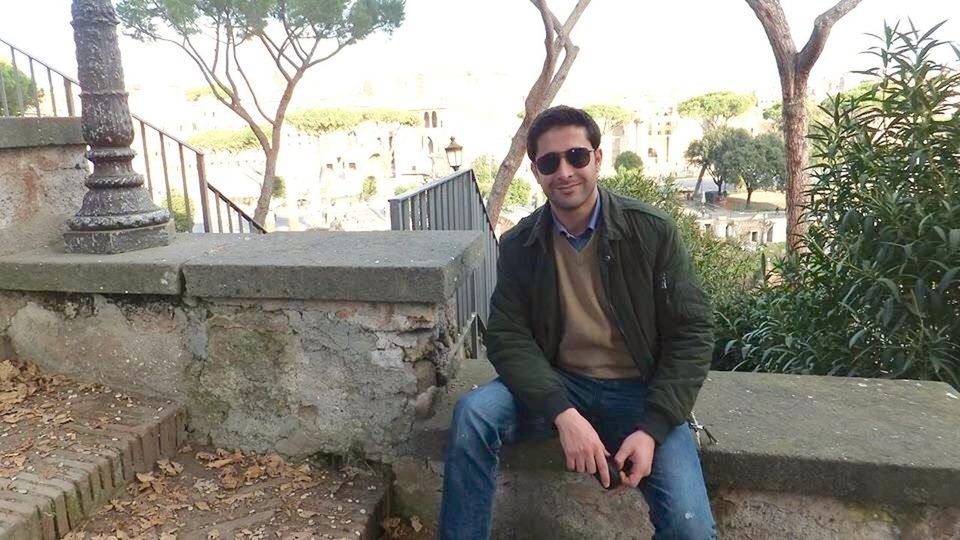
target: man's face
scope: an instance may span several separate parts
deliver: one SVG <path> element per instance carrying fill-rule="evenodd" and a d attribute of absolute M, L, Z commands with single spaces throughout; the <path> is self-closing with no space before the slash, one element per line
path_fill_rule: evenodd
<path fill-rule="evenodd" d="M 533 173 L 552 206 L 557 209 L 571 211 L 593 201 L 593 194 L 596 189 L 602 156 L 601 149 L 593 150 L 588 138 L 586 128 L 579 126 L 562 126 L 549 129 L 538 138 L 537 150 L 532 167 Z M 536 164 L 537 159 L 552 153 L 563 155 L 555 172 L 547 174 L 541 173 Z M 565 153 L 572 148 L 581 148 L 590 149 L 589 161 L 583 168 L 577 168 L 569 162 Z"/>

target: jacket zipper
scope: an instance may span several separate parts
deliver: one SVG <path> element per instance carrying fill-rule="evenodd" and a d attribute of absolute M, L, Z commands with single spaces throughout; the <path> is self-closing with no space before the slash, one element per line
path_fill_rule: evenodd
<path fill-rule="evenodd" d="M 609 253 L 605 253 L 603 257 L 606 267 L 601 266 L 601 273 L 604 291 L 609 309 L 613 320 L 617 329 L 625 343 L 629 349 L 630 344 L 627 338 L 614 308 L 611 298 L 609 283 L 609 267 L 613 258 Z M 631 356 L 636 357 L 635 351 L 631 351 Z"/>

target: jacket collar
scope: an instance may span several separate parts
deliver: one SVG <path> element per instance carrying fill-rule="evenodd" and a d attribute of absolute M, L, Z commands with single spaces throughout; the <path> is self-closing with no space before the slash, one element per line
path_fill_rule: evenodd
<path fill-rule="evenodd" d="M 622 239 L 626 230 L 625 220 L 619 198 L 602 188 L 598 188 L 601 201 L 601 210 L 603 217 L 602 224 L 597 232 L 608 240 L 618 240 Z M 528 247 L 539 241 L 543 249 L 547 248 L 550 234 L 553 230 L 553 213 L 548 202 L 538 209 L 536 219 L 523 246 Z"/>

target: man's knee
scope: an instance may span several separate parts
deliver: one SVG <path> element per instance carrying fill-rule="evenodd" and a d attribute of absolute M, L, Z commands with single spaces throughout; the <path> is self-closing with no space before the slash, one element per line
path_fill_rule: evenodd
<path fill-rule="evenodd" d="M 655 538 L 659 540 L 710 540 L 716 538 L 715 527 L 714 521 L 710 512 L 687 511 L 679 515 L 675 515 L 669 524 L 665 527 L 663 531 L 657 531 Z"/>
<path fill-rule="evenodd" d="M 477 388 L 460 398 L 455 406 L 451 429 L 453 435 L 451 442 L 454 446 L 465 443 L 469 444 L 472 439 L 478 438 L 491 443 L 491 437 L 498 437 L 503 420 L 512 417 L 514 406 L 510 394 L 501 383 L 495 382 Z"/>

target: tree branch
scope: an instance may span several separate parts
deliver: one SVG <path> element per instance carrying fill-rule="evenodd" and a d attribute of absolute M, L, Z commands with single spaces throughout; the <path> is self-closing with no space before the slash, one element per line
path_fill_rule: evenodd
<path fill-rule="evenodd" d="M 554 45 L 553 15 L 546 4 L 546 0 L 531 0 L 540 12 L 545 34 L 544 42 L 545 56 L 541 71 L 525 101 L 525 108 L 527 116 L 534 114 L 542 107 L 543 98 L 550 80 L 555 70 L 557 51 Z"/>
<path fill-rule="evenodd" d="M 863 0 L 841 0 L 830 9 L 818 16 L 815 21 L 813 30 L 810 37 L 798 56 L 796 62 L 797 69 L 804 73 L 809 73 L 825 47 L 825 44 L 834 24 L 858 5 Z"/>
<path fill-rule="evenodd" d="M 231 52 L 234 47 L 234 41 L 231 28 L 228 24 L 226 33 L 227 37 L 227 41 L 224 53 L 225 60 L 224 64 L 224 74 L 230 84 L 230 88 L 235 99 L 238 103 L 240 101 L 239 90 L 232 76 L 230 66 L 230 56 Z"/>
<path fill-rule="evenodd" d="M 237 71 L 240 75 L 252 97 L 255 107 L 258 112 L 266 121 L 272 125 L 275 123 L 275 119 L 267 114 L 260 105 L 257 95 L 250 81 L 238 60 L 238 54 L 236 42 L 232 41 L 231 43 L 233 50 L 234 65 Z"/>
<path fill-rule="evenodd" d="M 329 59 L 338 53 L 344 48 L 354 43 L 356 39 L 351 38 L 343 43 L 339 43 L 337 48 L 332 52 L 325 56 L 312 61 L 306 65 L 306 69 Z M 314 55 L 314 51 L 311 51 L 310 56 Z M 317 44 L 319 44 L 319 38 L 317 38 Z M 314 46 L 314 50 L 317 48 Z"/>
<path fill-rule="evenodd" d="M 294 63 L 284 55 L 274 55 L 271 48 L 271 44 L 276 47 L 261 31 L 257 35 L 268 52 L 268 54 L 273 60 L 278 70 L 288 83 L 291 81 L 291 76 L 283 67 L 281 59 L 285 59 L 292 64 Z"/>
<path fill-rule="evenodd" d="M 550 83 L 545 96 L 544 104 L 552 103 L 568 75 L 573 63 L 578 55 L 579 47 L 575 46 L 568 40 L 566 40 L 564 58 L 561 64 Z"/>
<path fill-rule="evenodd" d="M 791 35 L 789 26 L 779 0 L 746 0 L 746 2 L 753 10 L 763 27 L 773 50 L 784 91 L 792 87 L 792 81 L 795 68 L 796 46 Z"/>

